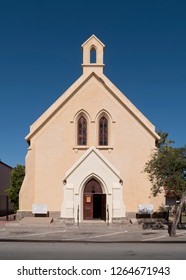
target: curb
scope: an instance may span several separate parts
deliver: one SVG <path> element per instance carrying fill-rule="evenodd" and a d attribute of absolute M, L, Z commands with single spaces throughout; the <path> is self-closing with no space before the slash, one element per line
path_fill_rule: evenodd
<path fill-rule="evenodd" d="M 28 243 L 75 243 L 96 244 L 96 243 L 101 244 L 121 244 L 131 243 L 154 244 L 180 244 L 186 244 L 186 240 L 163 240 L 165 241 L 157 240 L 149 240 L 145 241 L 141 240 L 128 240 L 120 241 L 122 240 L 112 241 L 103 241 L 85 240 L 67 240 L 51 239 L 47 240 L 29 239 L 0 239 L 0 243 L 3 242 L 9 242 Z"/>

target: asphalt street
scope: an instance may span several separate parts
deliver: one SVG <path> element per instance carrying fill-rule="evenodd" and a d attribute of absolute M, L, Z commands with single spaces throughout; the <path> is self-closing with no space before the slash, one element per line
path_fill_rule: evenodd
<path fill-rule="evenodd" d="M 156 243 L 158 244 L 152 243 L 93 243 L 82 242 L 78 243 L 58 242 L 0 242 L 0 260 L 186 260 L 186 244 L 174 243 Z"/>

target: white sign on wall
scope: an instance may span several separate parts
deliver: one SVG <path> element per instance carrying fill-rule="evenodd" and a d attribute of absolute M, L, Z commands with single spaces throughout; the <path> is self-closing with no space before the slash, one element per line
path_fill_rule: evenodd
<path fill-rule="evenodd" d="M 153 212 L 153 204 L 141 204 L 139 205 L 138 206 L 138 213 L 143 214 L 152 214 Z"/>
<path fill-rule="evenodd" d="M 48 210 L 47 204 L 32 204 L 32 213 L 35 214 L 47 214 Z"/>

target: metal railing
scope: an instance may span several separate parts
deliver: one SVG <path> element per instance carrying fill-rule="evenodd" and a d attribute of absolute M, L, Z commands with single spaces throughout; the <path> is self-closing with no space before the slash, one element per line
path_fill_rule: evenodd
<path fill-rule="evenodd" d="M 79 226 L 79 206 L 78 204 L 77 211 L 77 226 Z"/>
<path fill-rule="evenodd" d="M 107 215 L 106 213 L 106 220 L 108 226 L 109 224 L 109 207 L 107 203 L 107 207 L 106 211 Z"/>

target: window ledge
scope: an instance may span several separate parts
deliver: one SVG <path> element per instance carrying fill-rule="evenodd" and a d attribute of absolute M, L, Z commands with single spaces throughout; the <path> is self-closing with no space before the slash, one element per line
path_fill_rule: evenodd
<path fill-rule="evenodd" d="M 102 145 L 104 146 L 98 146 L 95 148 L 102 150 L 113 150 L 113 146 L 106 146 Z"/>
<path fill-rule="evenodd" d="M 85 150 L 89 149 L 89 146 L 85 145 L 77 145 L 79 146 L 75 146 L 74 145 L 73 150 Z"/>

